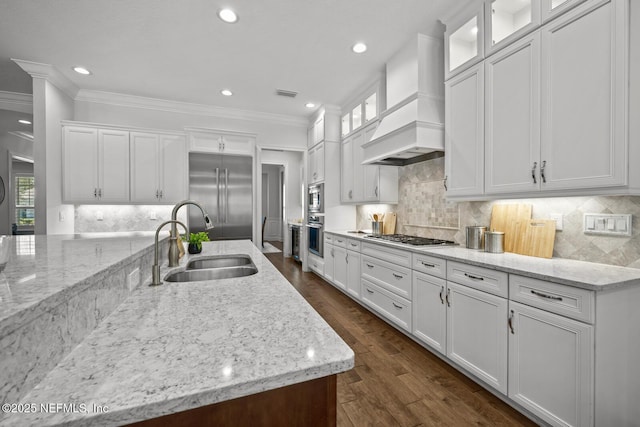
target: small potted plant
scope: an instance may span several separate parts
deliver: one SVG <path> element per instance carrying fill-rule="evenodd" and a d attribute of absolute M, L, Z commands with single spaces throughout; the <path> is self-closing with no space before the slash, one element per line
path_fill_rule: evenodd
<path fill-rule="evenodd" d="M 199 254 L 202 250 L 202 242 L 209 241 L 209 238 L 206 232 L 199 232 L 197 233 L 190 233 L 188 241 L 188 252 L 191 254 Z"/>

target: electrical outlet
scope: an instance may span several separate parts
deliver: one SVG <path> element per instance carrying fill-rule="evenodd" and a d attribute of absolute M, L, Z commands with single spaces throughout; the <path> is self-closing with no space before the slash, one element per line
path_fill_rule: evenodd
<path fill-rule="evenodd" d="M 61 210 L 59 210 L 59 220 L 60 222 L 64 222 L 65 220 L 65 213 Z"/>
<path fill-rule="evenodd" d="M 126 281 L 128 290 L 131 291 L 138 285 L 140 278 L 140 270 L 139 268 L 135 268 L 132 272 L 128 274 Z"/>
<path fill-rule="evenodd" d="M 96 220 L 99 221 L 103 221 L 104 219 L 103 212 L 101 211 L 97 211 L 96 214 Z"/>
<path fill-rule="evenodd" d="M 556 221 L 556 230 L 559 231 L 563 230 L 563 214 L 561 213 L 552 213 L 549 215 L 549 219 L 552 219 Z"/>
<path fill-rule="evenodd" d="M 151 210 L 150 212 L 149 210 L 149 219 L 152 220 L 157 220 L 157 215 L 155 210 Z"/>

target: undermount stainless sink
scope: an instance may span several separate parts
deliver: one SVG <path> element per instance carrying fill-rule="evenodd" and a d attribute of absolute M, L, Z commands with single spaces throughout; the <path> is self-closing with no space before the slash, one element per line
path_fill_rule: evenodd
<path fill-rule="evenodd" d="M 188 282 L 214 280 L 224 279 L 247 276 L 255 274 L 258 272 L 257 267 L 251 263 L 251 265 L 200 269 L 184 270 L 171 273 L 164 278 L 165 282 Z"/>
<path fill-rule="evenodd" d="M 206 256 L 189 261 L 186 267 L 187 270 L 218 268 L 242 266 L 246 266 L 253 265 L 251 258 L 247 255 L 218 255 L 216 256 Z"/>

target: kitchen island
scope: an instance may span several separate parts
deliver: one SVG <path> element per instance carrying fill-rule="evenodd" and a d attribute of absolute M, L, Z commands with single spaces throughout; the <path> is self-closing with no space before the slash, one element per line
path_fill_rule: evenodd
<path fill-rule="evenodd" d="M 313 384 L 317 380 L 333 376 L 333 402 L 335 406 L 335 374 L 353 368 L 353 352 L 250 241 L 204 242 L 202 253 L 192 258 L 209 255 L 249 254 L 258 270 L 256 275 L 221 280 L 183 283 L 166 283 L 157 287 L 148 287 L 148 280 L 136 289 L 20 401 L 24 405 L 36 405 L 34 412 L 5 414 L 0 424 L 10 426 L 39 425 L 121 425 L 205 407 L 298 384 Z M 68 404 L 66 408 L 43 411 L 43 405 Z M 171 271 L 164 267 L 162 277 Z M 326 389 L 331 392 L 331 380 Z"/>

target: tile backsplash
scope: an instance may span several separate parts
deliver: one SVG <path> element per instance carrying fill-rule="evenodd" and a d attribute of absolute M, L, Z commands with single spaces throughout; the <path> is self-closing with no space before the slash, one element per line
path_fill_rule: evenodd
<path fill-rule="evenodd" d="M 158 226 L 163 222 L 171 219 L 171 212 L 174 205 L 75 205 L 75 233 L 96 232 L 144 231 L 155 231 Z M 178 219 L 186 224 L 187 212 L 187 207 L 183 207 L 178 212 Z"/>
<path fill-rule="evenodd" d="M 396 232 L 401 233 L 454 240 L 461 245 L 465 244 L 465 225 L 484 225 L 489 226 L 492 207 L 494 203 L 527 203 L 533 205 L 532 217 L 539 219 L 548 218 L 551 213 L 559 213 L 563 215 L 564 222 L 562 231 L 557 231 L 554 248 L 554 257 L 572 259 L 630 267 L 640 268 L 640 232 L 636 220 L 640 215 L 640 196 L 606 196 L 543 198 L 474 202 L 456 202 L 446 201 L 443 183 L 444 173 L 444 157 L 401 167 L 399 173 L 399 205 L 383 205 L 379 208 L 371 205 L 359 206 L 357 210 L 358 229 L 370 229 L 367 213 L 375 210 L 388 211 L 396 211 L 398 215 Z M 612 237 L 583 234 L 583 213 L 633 214 L 633 231 L 631 237 Z"/>

